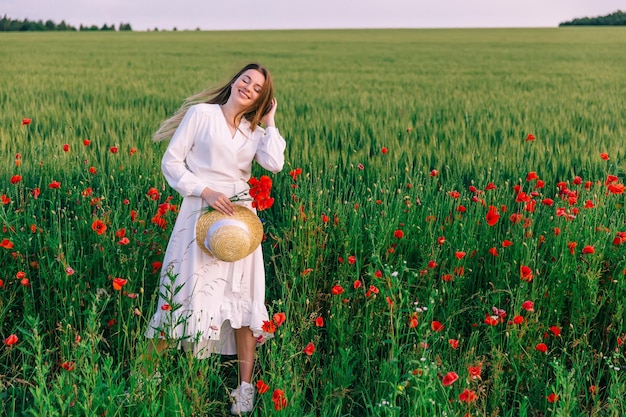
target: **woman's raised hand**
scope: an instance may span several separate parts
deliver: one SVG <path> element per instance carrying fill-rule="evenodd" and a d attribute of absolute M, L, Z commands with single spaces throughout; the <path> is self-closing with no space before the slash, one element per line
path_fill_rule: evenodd
<path fill-rule="evenodd" d="M 276 112 L 277 106 L 277 102 L 276 98 L 272 98 L 270 105 L 269 111 L 262 117 L 261 121 L 266 127 L 271 126 L 275 126 L 274 117 Z"/>

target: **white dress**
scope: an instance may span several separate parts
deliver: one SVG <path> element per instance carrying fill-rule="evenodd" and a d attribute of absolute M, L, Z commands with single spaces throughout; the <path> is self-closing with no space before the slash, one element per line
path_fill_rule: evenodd
<path fill-rule="evenodd" d="M 185 349 L 191 349 L 197 358 L 207 357 L 212 353 L 237 354 L 233 330 L 248 325 L 259 343 L 273 336 L 262 331 L 263 322 L 269 320 L 265 302 L 265 273 L 261 245 L 249 256 L 237 262 L 224 262 L 204 253 L 196 243 L 195 228 L 196 222 L 206 204 L 200 196 L 206 186 L 229 197 L 248 189 L 253 159 L 270 172 L 280 172 L 284 163 L 285 141 L 275 127 L 257 128 L 252 132 L 248 121 L 243 118 L 233 138 L 218 104 L 198 104 L 189 109 L 172 138 L 162 160 L 162 170 L 168 184 L 184 197 L 163 260 L 157 310 L 150 321 L 144 336 L 151 338 L 168 336 L 180 342 Z M 166 303 L 173 307 L 172 311 L 162 308 Z"/>

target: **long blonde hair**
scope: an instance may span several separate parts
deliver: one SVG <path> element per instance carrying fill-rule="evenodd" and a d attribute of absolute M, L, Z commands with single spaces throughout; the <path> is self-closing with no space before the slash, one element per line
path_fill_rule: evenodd
<path fill-rule="evenodd" d="M 246 71 L 251 69 L 259 71 L 265 77 L 265 81 L 257 99 L 252 105 L 238 114 L 237 117 L 241 116 L 250 122 L 252 131 L 259 125 L 262 118 L 270 109 L 270 105 L 273 95 L 273 85 L 271 76 L 268 70 L 258 63 L 249 63 L 233 76 L 229 82 L 220 87 L 203 91 L 187 98 L 177 112 L 171 117 L 162 122 L 159 128 L 154 134 L 152 139 L 156 142 L 171 139 L 186 113 L 191 106 L 201 103 L 217 104 L 224 105 L 228 100 L 231 93 L 231 85 Z"/>

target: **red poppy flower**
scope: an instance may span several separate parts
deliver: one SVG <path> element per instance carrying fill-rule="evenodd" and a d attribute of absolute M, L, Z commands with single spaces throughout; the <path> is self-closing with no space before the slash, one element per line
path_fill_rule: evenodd
<path fill-rule="evenodd" d="M 325 214 L 322 214 L 321 217 L 322 222 L 325 223 L 329 222 L 330 218 Z"/>
<path fill-rule="evenodd" d="M 156 188 L 152 187 L 150 187 L 147 193 L 148 196 L 154 201 L 158 200 L 159 198 L 159 192 Z"/>
<path fill-rule="evenodd" d="M 615 195 L 624 194 L 625 188 L 624 184 L 609 184 L 607 187 L 608 192 Z"/>
<path fill-rule="evenodd" d="M 493 206 L 489 206 L 489 209 L 486 215 L 486 221 L 489 226 L 494 226 L 498 221 L 500 217 L 497 207 Z"/>
<path fill-rule="evenodd" d="M 498 252 L 496 247 L 493 247 L 488 250 L 488 251 L 491 255 L 495 257 L 499 256 Z"/>
<path fill-rule="evenodd" d="M 276 326 L 274 322 L 272 321 L 263 321 L 262 328 L 263 331 L 267 333 L 275 333 L 276 329 Z"/>
<path fill-rule="evenodd" d="M 498 325 L 500 321 L 498 316 L 494 316 L 487 313 L 483 322 L 489 326 L 496 326 Z"/>
<path fill-rule="evenodd" d="M 548 349 L 547 345 L 544 343 L 538 343 L 535 348 L 538 351 L 544 353 L 546 353 Z"/>
<path fill-rule="evenodd" d="M 349 256 L 348 258 L 348 262 L 349 264 L 354 265 L 356 262 L 356 257 L 354 256 Z"/>
<path fill-rule="evenodd" d="M 370 285 L 368 290 L 366 293 L 366 297 L 368 297 L 372 294 L 379 294 L 379 290 L 376 286 L 372 285 Z"/>
<path fill-rule="evenodd" d="M 317 317 L 314 322 L 316 327 L 324 327 L 324 321 L 323 317 Z"/>
<path fill-rule="evenodd" d="M 313 343 L 311 342 L 309 342 L 303 350 L 304 353 L 309 356 L 313 356 L 312 355 L 315 351 L 315 347 Z"/>
<path fill-rule="evenodd" d="M 9 204 L 11 201 L 11 199 L 4 194 L 2 194 L 1 199 L 2 204 L 5 205 Z"/>
<path fill-rule="evenodd" d="M 118 244 L 123 245 L 127 245 L 131 242 L 130 241 L 127 237 L 125 237 L 121 238 L 118 242 Z"/>
<path fill-rule="evenodd" d="M 437 241 L 439 245 L 443 245 L 444 244 L 446 240 L 445 237 L 442 236 L 438 238 Z"/>
<path fill-rule="evenodd" d="M 582 252 L 584 254 L 591 254 L 595 253 L 595 249 L 594 247 L 590 245 L 587 245 L 583 247 Z"/>
<path fill-rule="evenodd" d="M 432 321 L 431 324 L 431 329 L 435 332 L 440 332 L 444 329 L 444 325 L 440 322 L 438 321 Z"/>
<path fill-rule="evenodd" d="M 49 184 L 49 188 L 52 189 L 59 189 L 61 187 L 61 183 L 60 183 L 55 180 L 54 180 Z"/>
<path fill-rule="evenodd" d="M 259 394 L 263 394 L 267 392 L 270 388 L 264 381 L 259 379 L 256 384 L 257 391 Z"/>
<path fill-rule="evenodd" d="M 272 402 L 274 403 L 274 407 L 276 411 L 280 411 L 284 409 L 285 408 L 287 404 L 287 400 L 285 396 L 284 391 L 279 389 L 275 389 L 272 395 Z"/>
<path fill-rule="evenodd" d="M 526 138 L 525 140 L 526 142 L 531 141 L 535 141 L 536 139 L 536 137 L 531 133 L 529 133 Z"/>
<path fill-rule="evenodd" d="M 116 154 L 118 152 L 119 148 L 116 146 L 111 146 L 109 150 L 110 150 L 111 153 Z"/>
<path fill-rule="evenodd" d="M 381 148 L 381 153 L 383 154 L 387 154 L 388 152 L 388 148 L 384 147 Z"/>
<path fill-rule="evenodd" d="M 297 177 L 302 174 L 302 168 L 297 168 L 295 169 L 290 171 L 289 175 L 292 177 L 293 181 L 297 181 Z"/>
<path fill-rule="evenodd" d="M 534 302 L 527 300 L 522 303 L 522 309 L 523 309 L 529 312 L 534 312 Z"/>
<path fill-rule="evenodd" d="M 418 317 L 416 312 L 413 312 L 409 319 L 409 328 L 416 328 L 418 325 Z"/>
<path fill-rule="evenodd" d="M 356 289 L 360 288 L 362 287 L 362 283 L 361 280 L 358 279 L 353 282 L 353 288 Z"/>
<path fill-rule="evenodd" d="M 430 175 L 431 177 L 435 177 L 439 175 L 439 171 L 435 169 L 433 169 L 432 171 L 431 169 Z"/>
<path fill-rule="evenodd" d="M 474 366 L 469 366 L 468 369 L 469 376 L 473 379 L 481 379 L 481 364 Z"/>
<path fill-rule="evenodd" d="M 159 272 L 162 266 L 162 262 L 158 261 L 155 261 L 151 263 L 152 268 L 152 272 L 153 274 Z"/>
<path fill-rule="evenodd" d="M 533 273 L 531 268 L 527 266 L 521 264 L 520 269 L 520 277 L 522 281 L 531 282 L 533 279 Z"/>
<path fill-rule="evenodd" d="M 515 315 L 513 319 L 513 323 L 517 325 L 522 324 L 524 322 L 524 318 L 521 316 L 519 315 Z"/>
<path fill-rule="evenodd" d="M 461 251 L 456 251 L 455 253 L 455 257 L 460 260 L 461 259 L 465 257 L 466 253 L 467 252 Z"/>
<path fill-rule="evenodd" d="M 73 371 L 75 368 L 75 362 L 68 361 L 64 361 L 60 366 L 65 370 L 69 372 Z"/>
<path fill-rule="evenodd" d="M 40 194 L 40 190 L 39 188 L 35 188 L 31 190 L 31 195 L 32 195 L 34 199 L 38 199 L 38 198 Z"/>
<path fill-rule="evenodd" d="M 0 244 L 0 246 L 6 249 L 12 249 L 14 246 L 13 242 L 8 239 L 4 238 Z"/>
<path fill-rule="evenodd" d="M 458 380 L 458 374 L 454 372 L 448 372 L 444 377 L 442 381 L 442 382 L 444 386 L 449 386 L 453 384 L 454 382 Z"/>
<path fill-rule="evenodd" d="M 466 402 L 464 403 L 469 404 L 473 402 L 477 399 L 477 396 L 475 392 L 466 388 L 465 388 L 458 397 L 461 402 Z"/>
<path fill-rule="evenodd" d="M 530 182 L 534 180 L 539 178 L 539 176 L 535 173 L 537 172 L 532 171 L 528 173 L 526 179 L 527 182 Z"/>
<path fill-rule="evenodd" d="M 112 283 L 114 290 L 119 291 L 126 285 L 128 281 L 127 279 L 119 278 L 114 278 Z"/>
<path fill-rule="evenodd" d="M 89 146 L 91 142 L 89 139 L 84 139 L 83 142 L 84 146 Z"/>
<path fill-rule="evenodd" d="M 554 393 L 552 393 L 546 397 L 549 403 L 554 403 L 560 399 L 560 396 Z"/>
<path fill-rule="evenodd" d="M 402 230 L 398 229 L 394 231 L 394 237 L 399 239 L 403 238 L 404 234 L 404 232 Z"/>
<path fill-rule="evenodd" d="M 458 349 L 459 343 L 457 339 L 449 339 L 448 342 L 449 346 L 453 349 Z"/>
<path fill-rule="evenodd" d="M 277 327 L 280 327 L 286 320 L 286 314 L 283 312 L 278 312 L 280 313 L 275 313 L 273 316 L 273 320 Z"/>
<path fill-rule="evenodd" d="M 374 273 L 374 276 L 377 278 L 382 278 L 383 274 L 382 275 L 382 271 L 378 270 Z"/>
<path fill-rule="evenodd" d="M 550 332 L 555 336 L 558 337 L 561 335 L 561 328 L 555 325 L 549 327 Z"/>
<path fill-rule="evenodd" d="M 130 147 L 129 154 L 131 156 L 133 156 L 137 151 L 138 150 L 134 147 L 132 147 L 131 149 Z"/>
<path fill-rule="evenodd" d="M 334 295 L 339 295 L 343 293 L 344 291 L 343 287 L 340 286 L 340 285 L 336 285 L 332 287 L 331 292 Z"/>
<path fill-rule="evenodd" d="M 610 159 L 608 153 L 601 153 L 600 155 L 601 159 L 605 160 L 609 160 Z"/>
<path fill-rule="evenodd" d="M 595 385 L 591 385 L 589 388 L 589 391 L 591 395 L 595 395 L 597 391 L 597 387 Z"/>
<path fill-rule="evenodd" d="M 18 342 L 19 340 L 19 338 L 14 334 L 10 334 L 4 341 L 5 345 L 11 346 Z"/>
<path fill-rule="evenodd" d="M 19 183 L 22 179 L 22 176 L 18 175 L 13 175 L 10 180 L 11 184 L 15 184 Z"/>
<path fill-rule="evenodd" d="M 171 311 L 172 309 L 171 305 L 166 303 L 161 306 L 161 310 L 166 311 Z"/>
<path fill-rule="evenodd" d="M 63 151 L 65 152 L 69 152 L 70 149 L 69 144 L 64 144 L 63 147 Z"/>
<path fill-rule="evenodd" d="M 92 230 L 96 232 L 99 236 L 105 233 L 107 229 L 107 228 L 106 224 L 102 221 L 97 219 L 92 223 Z"/>

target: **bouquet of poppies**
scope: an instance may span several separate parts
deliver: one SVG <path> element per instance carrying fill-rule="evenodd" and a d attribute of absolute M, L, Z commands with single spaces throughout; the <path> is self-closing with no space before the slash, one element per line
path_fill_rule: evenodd
<path fill-rule="evenodd" d="M 274 198 L 270 197 L 270 194 L 272 186 L 272 181 L 270 177 L 264 175 L 259 178 L 253 177 L 248 181 L 251 187 L 249 190 L 249 194 L 252 199 L 252 206 L 261 211 L 270 208 L 274 202 Z"/>
<path fill-rule="evenodd" d="M 270 197 L 270 194 L 272 186 L 272 181 L 270 177 L 264 175 L 258 178 L 253 177 L 247 182 L 250 186 L 249 190 L 241 192 L 229 198 L 230 202 L 245 201 L 252 201 L 252 206 L 260 211 L 270 208 L 274 202 L 274 198 Z"/>

